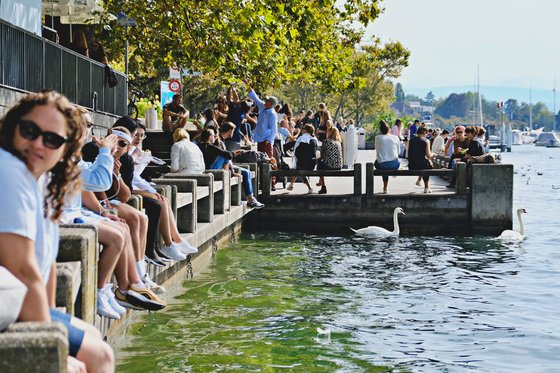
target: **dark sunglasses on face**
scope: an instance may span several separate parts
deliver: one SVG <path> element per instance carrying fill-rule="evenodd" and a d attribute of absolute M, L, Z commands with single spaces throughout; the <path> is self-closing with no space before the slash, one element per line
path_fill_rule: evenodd
<path fill-rule="evenodd" d="M 464 132 L 462 131 L 456 131 L 457 134 L 461 134 Z"/>
<path fill-rule="evenodd" d="M 126 141 L 120 140 L 119 139 L 118 144 L 119 146 L 123 148 L 128 146 L 129 145 Z"/>
<path fill-rule="evenodd" d="M 24 120 L 19 120 L 19 134 L 24 138 L 28 140 L 33 141 L 42 135 L 42 142 L 45 147 L 52 149 L 58 149 L 66 142 L 68 138 L 59 135 L 53 132 L 47 131 L 42 131 L 38 125 L 32 121 Z"/>

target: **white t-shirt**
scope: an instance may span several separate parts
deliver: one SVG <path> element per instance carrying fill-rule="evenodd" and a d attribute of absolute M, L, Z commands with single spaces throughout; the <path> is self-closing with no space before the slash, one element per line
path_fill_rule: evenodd
<path fill-rule="evenodd" d="M 398 156 L 400 148 L 400 139 L 393 135 L 388 134 L 384 135 L 377 135 L 375 138 L 375 148 L 377 156 L 377 162 L 382 163 L 398 159 Z"/>
<path fill-rule="evenodd" d="M 24 163 L 10 153 L 0 148 L 0 180 L 2 180 L 2 188 L 0 194 L 0 232 L 16 234 L 34 241 L 36 259 L 43 279 L 46 284 L 49 277 L 51 267 L 58 254 L 59 235 L 58 224 L 54 223 L 48 218 L 43 217 L 43 191 L 46 184 L 46 177 L 42 178 L 37 182 Z"/>
<path fill-rule="evenodd" d="M 171 152 L 171 172 L 186 172 L 194 174 L 202 174 L 205 170 L 205 166 L 203 153 L 198 146 L 187 139 L 184 139 L 172 145 Z"/>
<path fill-rule="evenodd" d="M 431 152 L 436 154 L 440 154 L 444 153 L 445 146 L 445 142 L 443 137 L 440 135 L 438 135 L 434 140 L 432 144 Z"/>

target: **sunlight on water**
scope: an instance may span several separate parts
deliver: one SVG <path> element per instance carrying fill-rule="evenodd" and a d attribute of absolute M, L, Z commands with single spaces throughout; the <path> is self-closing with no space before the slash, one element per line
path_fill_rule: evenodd
<path fill-rule="evenodd" d="M 560 227 L 560 191 L 551 187 L 560 183 L 557 170 L 560 150 L 516 146 L 513 153 L 504 155 L 505 160 L 515 164 L 514 208 L 525 207 L 530 213 L 524 216 L 528 240 L 517 244 L 503 244 L 490 237 L 402 237 L 395 240 L 381 241 L 352 237 L 330 237 L 281 233 L 244 234 L 235 245 L 217 253 L 212 265 L 194 280 L 185 282 L 184 291 L 170 302 L 166 312 L 149 314 L 131 328 L 132 340 L 118 352 L 118 371 L 127 372 L 221 372 L 267 372 L 280 371 L 319 372 L 432 371 L 464 371 L 499 372 L 522 371 L 548 372 L 557 370 L 560 359 L 560 251 L 556 249 L 556 237 Z"/>

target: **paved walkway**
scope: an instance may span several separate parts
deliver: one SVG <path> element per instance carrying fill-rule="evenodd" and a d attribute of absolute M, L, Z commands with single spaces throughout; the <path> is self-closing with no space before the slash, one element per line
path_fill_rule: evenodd
<path fill-rule="evenodd" d="M 400 195 L 423 194 L 423 181 L 420 188 L 414 184 L 418 178 L 414 176 L 404 176 L 400 177 L 389 177 L 388 195 Z M 326 182 L 327 190 L 329 195 L 353 194 L 353 179 L 350 177 L 326 177 Z M 369 162 L 374 162 L 376 157 L 375 150 L 358 150 L 357 163 L 362 163 L 363 181 L 362 188 L 364 194 L 365 192 L 365 164 Z M 432 193 L 443 194 L 453 194 L 456 190 L 446 188 L 448 182 L 438 177 L 430 177 L 430 184 Z M 276 191 L 271 192 L 271 195 L 302 194 L 307 194 L 307 187 L 301 181 L 294 184 L 294 189 L 290 192 L 284 188 L 281 182 L 276 184 Z M 377 175 L 374 179 L 374 190 L 375 194 L 379 194 L 383 188 L 382 178 Z M 310 182 L 316 195 L 320 187 L 317 187 L 318 177 L 311 177 Z M 291 158 L 285 158 L 286 162 L 291 165 Z"/>

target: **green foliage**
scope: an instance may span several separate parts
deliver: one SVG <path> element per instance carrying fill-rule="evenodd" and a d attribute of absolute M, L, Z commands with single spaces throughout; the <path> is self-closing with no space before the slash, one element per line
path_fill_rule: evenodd
<path fill-rule="evenodd" d="M 347 75 L 352 71 L 347 61 L 363 34 L 364 28 L 380 14 L 379 0 L 348 0 L 341 6 L 333 0 L 309 0 L 265 2 L 261 1 L 210 0 L 203 2 L 196 0 L 181 0 L 172 2 L 131 0 L 123 3 L 119 0 L 106 0 L 105 6 L 109 12 L 115 14 L 123 12 L 136 21 L 139 26 L 126 28 L 114 25 L 110 31 L 100 31 L 100 38 L 109 49 L 111 59 L 123 60 L 124 42 L 128 37 L 131 47 L 130 69 L 134 78 L 151 85 L 167 75 L 165 68 L 172 65 L 187 67 L 215 77 L 223 85 L 248 77 L 256 87 L 280 86 L 283 82 L 320 82 L 325 89 L 337 89 L 348 85 Z"/>
<path fill-rule="evenodd" d="M 405 93 L 401 84 L 402 83 L 397 83 L 395 89 L 395 101 L 398 102 L 403 102 L 405 99 Z"/>
<path fill-rule="evenodd" d="M 155 108 L 157 113 L 158 119 L 162 119 L 162 109 L 158 102 L 152 102 L 150 99 L 146 98 L 141 98 L 135 103 L 138 108 L 138 115 L 140 118 L 144 118 L 147 110 L 151 108 Z"/>

